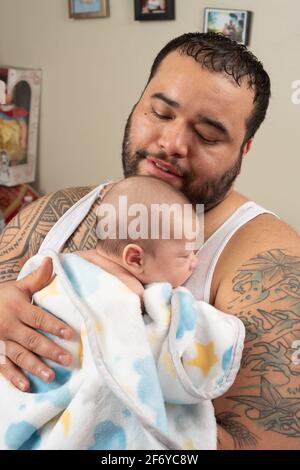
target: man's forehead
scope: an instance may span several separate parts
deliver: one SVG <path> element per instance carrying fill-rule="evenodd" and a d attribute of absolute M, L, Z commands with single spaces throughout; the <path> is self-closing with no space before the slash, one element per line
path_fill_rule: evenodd
<path fill-rule="evenodd" d="M 241 79 L 239 85 L 229 73 L 214 71 L 202 66 L 202 64 L 196 61 L 194 58 L 183 53 L 178 50 L 171 52 L 163 59 L 150 83 L 153 81 L 160 81 L 164 79 L 164 77 L 172 75 L 172 80 L 176 79 L 179 75 L 185 76 L 186 82 L 196 81 L 196 75 L 199 80 L 200 75 L 205 75 L 208 77 L 217 77 L 226 83 L 228 83 L 237 89 L 243 87 L 249 90 L 248 82 L 250 77 L 245 77 Z M 249 92 L 254 94 L 253 89 Z"/>
<path fill-rule="evenodd" d="M 188 56 L 183 54 L 178 50 L 170 52 L 161 62 L 154 77 L 154 78 L 160 75 L 167 73 L 171 73 L 180 69 L 184 71 L 187 69 L 187 64 L 194 62 L 201 69 L 201 65 L 196 63 L 194 59 Z"/>

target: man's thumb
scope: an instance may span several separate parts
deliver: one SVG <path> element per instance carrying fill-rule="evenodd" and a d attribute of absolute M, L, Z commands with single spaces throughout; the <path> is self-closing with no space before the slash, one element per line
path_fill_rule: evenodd
<path fill-rule="evenodd" d="M 51 282 L 53 270 L 52 261 L 51 257 L 46 257 L 42 262 L 38 269 L 29 274 L 17 282 L 18 287 L 27 293 L 31 297 L 33 293 L 34 293 L 43 288 Z"/>

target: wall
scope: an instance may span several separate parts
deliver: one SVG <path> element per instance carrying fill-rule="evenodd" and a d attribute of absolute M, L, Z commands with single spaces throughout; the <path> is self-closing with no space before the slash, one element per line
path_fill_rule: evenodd
<path fill-rule="evenodd" d="M 74 185 L 97 184 L 103 180 L 121 176 L 120 149 L 125 121 L 133 105 L 137 100 L 146 80 L 152 60 L 159 49 L 172 37 L 188 31 L 202 30 L 204 10 L 205 6 L 248 9 L 254 12 L 250 48 L 264 63 L 271 76 L 273 87 L 273 97 L 268 117 L 257 137 L 253 149 L 247 157 L 237 187 L 240 191 L 278 213 L 300 232 L 300 223 L 298 212 L 300 162 L 298 147 L 300 128 L 300 105 L 291 104 L 292 82 L 300 79 L 300 0 L 206 0 L 176 0 L 176 21 L 160 22 L 135 22 L 133 18 L 133 0 L 110 0 L 111 18 L 86 20 L 68 19 L 68 0 L 0 0 L 0 63 L 28 67 L 41 67 L 44 73 L 37 185 L 43 193 Z"/>

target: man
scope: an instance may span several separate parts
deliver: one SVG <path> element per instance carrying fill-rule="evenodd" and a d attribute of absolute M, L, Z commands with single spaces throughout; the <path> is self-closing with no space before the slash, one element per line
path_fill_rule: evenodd
<path fill-rule="evenodd" d="M 240 170 L 242 161 L 250 149 L 253 137 L 265 117 L 270 94 L 269 78 L 259 62 L 247 49 L 220 35 L 195 33 L 184 35 L 170 42 L 155 59 L 147 86 L 127 121 L 123 145 L 124 176 L 135 174 L 154 175 L 182 190 L 192 201 L 205 203 L 205 243 L 201 250 L 199 268 L 187 284 L 196 296 L 210 302 L 222 311 L 236 314 L 245 323 L 247 334 L 242 365 L 235 384 L 226 395 L 215 401 L 220 449 L 295 449 L 300 447 L 300 402 L 298 352 L 300 306 L 300 237 L 287 225 L 234 190 L 233 183 Z M 0 338 L 5 342 L 7 361 L 1 368 L 2 375 L 25 391 L 29 385 L 18 366 L 50 381 L 54 373 L 43 364 L 39 356 L 48 357 L 67 365 L 71 361 L 64 351 L 36 332 L 36 328 L 67 338 L 73 334 L 66 325 L 30 304 L 31 295 L 49 282 L 52 270 L 48 260 L 38 272 L 18 282 L 13 281 L 27 258 L 35 254 L 49 230 L 64 212 L 92 188 L 78 188 L 56 192 L 39 200 L 27 208 L 12 221 L 2 236 L 0 306 Z M 99 200 L 95 201 L 88 214 L 64 245 L 65 252 L 94 247 L 96 242 L 95 219 Z"/>

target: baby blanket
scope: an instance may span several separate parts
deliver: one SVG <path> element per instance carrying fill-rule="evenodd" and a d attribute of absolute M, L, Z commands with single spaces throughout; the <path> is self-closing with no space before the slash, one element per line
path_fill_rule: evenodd
<path fill-rule="evenodd" d="M 88 449 L 110 450 L 143 449 L 216 449 L 216 423 L 211 400 L 223 394 L 232 385 L 239 368 L 244 338 L 244 326 L 237 318 L 219 311 L 205 302 L 196 301 L 188 290 L 182 287 L 174 289 L 167 283 L 154 283 L 146 287 L 144 297 L 146 315 L 142 315 L 140 299 L 118 279 L 97 266 L 74 254 L 59 255 L 49 250 L 30 259 L 22 268 L 21 278 L 39 266 L 45 256 L 52 257 L 54 277 L 49 285 L 34 295 L 33 302 L 54 314 L 73 327 L 78 334 L 74 340 L 66 341 L 47 335 L 71 352 L 73 359 L 72 367 L 66 368 L 45 360 L 55 370 L 55 380 L 49 384 L 30 374 L 31 388 L 30 393 L 20 392 L 0 375 L 0 449 Z"/>

